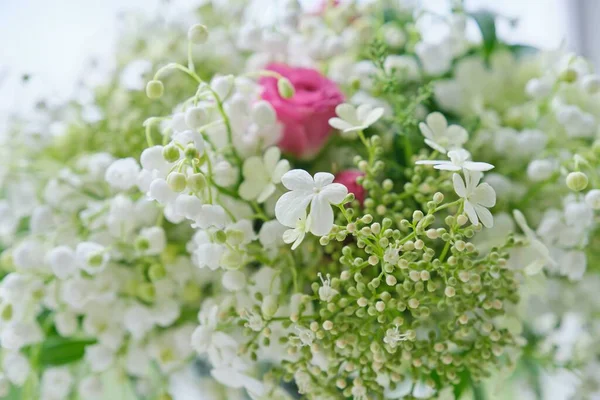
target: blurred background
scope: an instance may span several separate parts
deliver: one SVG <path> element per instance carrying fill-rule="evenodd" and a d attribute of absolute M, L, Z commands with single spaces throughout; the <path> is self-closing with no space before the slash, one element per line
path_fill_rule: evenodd
<path fill-rule="evenodd" d="M 40 98 L 59 103 L 71 97 L 80 78 L 89 81 L 103 77 L 89 75 L 89 61 L 95 59 L 104 64 L 99 70 L 109 70 L 118 34 L 124 15 L 131 11 L 151 16 L 161 12 L 184 14 L 203 0 L 0 0 L 0 129 L 7 113 L 15 110 L 22 114 L 27 113 Z M 598 26 L 597 21 L 600 16 L 600 0 L 464 0 L 468 10 L 489 9 L 509 18 L 499 24 L 498 30 L 505 39 L 542 48 L 553 48 L 562 44 L 592 59 L 596 64 L 600 66 L 600 47 L 595 40 L 598 36 Z M 449 8 L 449 0 L 421 0 L 422 4 L 427 8 L 442 12 Z M 303 0 L 306 6 L 314 5 L 319 0 Z M 510 26 L 509 19 L 515 19 L 519 22 L 514 27 Z M 261 0 L 273 6 L 279 0 Z M 27 83 L 22 83 L 25 75 Z"/>

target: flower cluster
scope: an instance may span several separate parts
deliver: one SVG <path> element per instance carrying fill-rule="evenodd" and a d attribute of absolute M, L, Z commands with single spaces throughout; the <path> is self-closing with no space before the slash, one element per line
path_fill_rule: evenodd
<path fill-rule="evenodd" d="M 256 6 L 245 2 L 204 3 L 195 11 L 203 22 L 183 32 L 172 26 L 155 41 L 153 26 L 128 35 L 120 47 L 120 68 L 107 84 L 94 89 L 92 104 L 67 105 L 43 113 L 42 125 L 61 123 L 63 128 L 47 137 L 15 124 L 2 149 L 0 217 L 0 397 L 43 400 L 135 398 L 169 400 L 209 395 L 219 399 L 459 399 L 473 391 L 474 399 L 497 396 L 557 399 L 545 382 L 561 382 L 571 398 L 593 398 L 599 394 L 598 289 L 600 182 L 600 80 L 586 61 L 564 51 L 523 53 L 524 47 L 503 43 L 496 35 L 493 14 L 456 9 L 444 19 L 409 5 L 384 2 L 325 2 L 315 11 L 308 11 L 292 0 L 280 3 L 271 22 L 258 20 Z M 481 27 L 481 42 L 468 40 L 465 25 L 472 19 Z M 430 38 L 428 23 L 443 24 L 443 33 Z"/>

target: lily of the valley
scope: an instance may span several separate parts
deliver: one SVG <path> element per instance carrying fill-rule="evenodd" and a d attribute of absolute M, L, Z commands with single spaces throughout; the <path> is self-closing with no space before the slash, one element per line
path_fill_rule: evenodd
<path fill-rule="evenodd" d="M 433 165 L 434 168 L 439 170 L 456 171 L 463 169 L 471 171 L 482 171 L 480 172 L 488 171 L 494 168 L 492 164 L 481 162 L 475 162 L 469 160 L 471 156 L 467 150 L 461 149 L 449 151 L 447 154 L 450 160 L 420 160 L 415 163 L 419 165 Z"/>
<path fill-rule="evenodd" d="M 494 206 L 496 202 L 496 194 L 493 188 L 487 183 L 479 183 L 483 175 L 480 171 L 474 171 L 464 170 L 465 180 L 456 172 L 453 176 L 453 181 L 455 192 L 464 199 L 464 209 L 470 221 L 476 226 L 480 220 L 484 226 L 488 228 L 493 227 L 493 217 L 488 208 Z"/>
<path fill-rule="evenodd" d="M 340 204 L 348 194 L 348 190 L 343 184 L 333 183 L 334 175 L 322 172 L 316 173 L 313 178 L 308 172 L 300 169 L 293 169 L 282 176 L 282 184 L 291 191 L 281 196 L 275 206 L 275 216 L 282 224 L 291 228 L 298 228 L 298 222 L 302 220 L 306 214 L 306 209 L 310 204 L 310 210 L 306 218 L 310 221 L 309 231 L 315 235 L 320 236 L 328 234 L 333 227 L 334 219 L 332 205 Z"/>

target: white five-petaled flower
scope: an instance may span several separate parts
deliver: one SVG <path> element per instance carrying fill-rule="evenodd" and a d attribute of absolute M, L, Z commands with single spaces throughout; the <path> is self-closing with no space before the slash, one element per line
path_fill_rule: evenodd
<path fill-rule="evenodd" d="M 470 154 L 467 150 L 461 149 L 449 151 L 447 154 L 450 160 L 420 160 L 415 163 L 419 165 L 433 165 L 434 168 L 439 170 L 456 171 L 460 171 L 461 169 L 473 171 L 488 171 L 494 168 L 494 166 L 488 163 L 482 162 L 474 162 L 469 160 Z"/>
<path fill-rule="evenodd" d="M 282 175 L 290 169 L 289 163 L 286 159 L 280 160 L 281 152 L 278 147 L 271 147 L 265 151 L 263 157 L 256 156 L 250 157 L 245 160 L 242 171 L 244 177 L 244 181 L 240 186 L 239 191 L 242 198 L 246 200 L 255 200 L 259 203 L 263 203 L 275 192 L 277 184 L 281 182 Z"/>
<path fill-rule="evenodd" d="M 447 121 L 443 114 L 436 112 L 432 112 L 426 118 L 426 123 L 420 123 L 419 126 L 421 132 L 425 138 L 425 143 L 432 148 L 442 153 L 447 153 L 447 151 L 461 148 L 468 139 L 468 133 L 464 128 L 458 125 L 448 125 Z"/>
<path fill-rule="evenodd" d="M 464 199 L 464 210 L 471 222 L 476 225 L 481 221 L 484 226 L 488 228 L 493 227 L 493 218 L 491 213 L 487 208 L 495 206 L 496 200 L 496 194 L 493 188 L 487 183 L 479 183 L 483 175 L 480 171 L 474 171 L 464 170 L 465 180 L 456 172 L 453 176 L 453 181 L 455 192 Z"/>
<path fill-rule="evenodd" d="M 298 223 L 306 213 L 306 209 L 310 204 L 310 211 L 307 218 L 310 222 L 309 231 L 318 237 L 328 234 L 333 227 L 334 219 L 332 204 L 340 204 L 348 193 L 346 186 L 338 183 L 333 183 L 334 177 L 331 173 L 320 172 L 315 174 L 314 178 L 306 171 L 299 169 L 294 169 L 282 176 L 282 184 L 291 191 L 281 196 L 276 204 L 275 211 L 276 217 L 283 225 L 297 229 Z"/>
<path fill-rule="evenodd" d="M 541 271 L 543 267 L 547 265 L 556 266 L 556 261 L 554 261 L 550 255 L 550 251 L 546 245 L 540 241 L 534 231 L 529 227 L 523 214 L 518 210 L 513 210 L 513 217 L 525 235 L 529 242 L 529 245 L 538 257 L 524 268 L 525 273 L 528 275 L 534 275 Z"/>
<path fill-rule="evenodd" d="M 336 107 L 336 113 L 338 117 L 331 118 L 329 121 L 330 126 L 343 132 L 346 133 L 361 131 L 367 128 L 379 120 L 384 113 L 384 108 L 380 107 L 374 108 L 369 104 L 363 104 L 357 107 L 346 103 L 342 103 Z"/>

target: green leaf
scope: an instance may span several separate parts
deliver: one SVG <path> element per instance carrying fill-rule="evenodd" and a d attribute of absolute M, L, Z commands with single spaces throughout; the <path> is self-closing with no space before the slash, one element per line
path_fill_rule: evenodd
<path fill-rule="evenodd" d="M 83 356 L 85 351 L 85 347 L 95 343 L 95 340 L 85 340 L 87 339 L 76 340 L 58 337 L 52 337 L 43 343 L 40 353 L 39 360 L 41 365 L 46 366 L 55 366 L 67 364 L 80 360 Z"/>
<path fill-rule="evenodd" d="M 482 35 L 483 41 L 483 54 L 485 59 L 487 60 L 495 48 L 498 41 L 496 30 L 495 22 L 496 18 L 496 14 L 492 12 L 484 10 L 480 10 L 469 14 L 476 22 Z"/>

